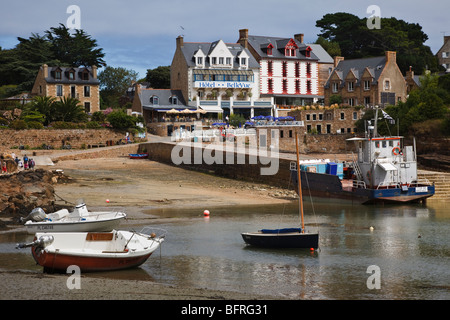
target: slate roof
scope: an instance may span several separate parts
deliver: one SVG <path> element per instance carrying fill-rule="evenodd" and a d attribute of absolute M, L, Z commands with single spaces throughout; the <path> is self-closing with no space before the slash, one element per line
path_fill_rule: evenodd
<path fill-rule="evenodd" d="M 276 58 L 289 59 L 293 59 L 297 60 L 300 59 L 314 61 L 318 61 L 319 59 L 314 50 L 315 48 L 311 45 L 301 43 L 297 40 L 293 38 L 287 38 L 264 36 L 260 36 L 248 35 L 248 41 L 249 45 L 256 51 L 259 56 L 264 57 Z M 296 57 L 291 57 L 285 56 L 285 45 L 292 39 L 298 47 L 298 50 L 296 50 Z M 266 49 L 269 43 L 273 45 L 272 55 L 267 55 Z M 304 52 L 309 45 L 312 49 L 310 57 L 305 56 Z M 326 56 L 321 51 L 321 53 L 325 59 Z"/>
<path fill-rule="evenodd" d="M 49 83 L 78 84 L 82 84 L 99 85 L 99 80 L 93 76 L 92 69 L 91 67 L 50 67 L 49 65 L 48 70 L 49 76 L 45 78 L 46 82 Z M 61 70 L 61 79 L 55 79 L 55 73 L 58 69 Z M 88 80 L 83 80 L 83 73 L 86 69 L 89 73 L 89 77 Z M 72 69 L 75 73 L 75 77 L 73 80 L 69 78 L 69 74 Z"/>
<path fill-rule="evenodd" d="M 169 110 L 173 108 L 176 109 L 183 109 L 190 108 L 186 104 L 182 94 L 181 90 L 161 89 L 141 89 L 139 93 L 139 97 L 141 104 L 144 109 L 165 109 Z M 158 104 L 153 104 L 150 99 L 154 96 L 158 97 Z M 177 96 L 177 104 L 173 104 L 171 99 L 173 96 Z"/>
<path fill-rule="evenodd" d="M 188 67 L 192 67 L 196 66 L 194 59 L 194 55 L 200 48 L 207 57 L 211 52 L 218 41 L 210 43 L 200 42 L 184 42 L 181 50 L 184 56 L 187 63 Z M 259 68 L 259 64 L 252 55 L 249 50 L 244 48 L 238 43 L 225 43 L 227 47 L 230 52 L 234 57 L 233 62 L 233 69 L 239 69 L 239 63 L 236 57 L 243 51 L 245 51 L 249 57 L 248 68 L 251 69 Z M 209 59 L 205 58 L 205 69 L 210 67 Z"/>
<path fill-rule="evenodd" d="M 335 71 L 343 82 L 347 76 L 349 72 L 353 72 L 353 73 L 357 79 L 356 85 L 360 85 L 361 77 L 367 67 L 374 79 L 374 83 L 377 82 L 386 64 L 386 56 L 378 57 L 355 59 L 343 60 L 338 63 L 337 67 L 333 70 L 332 75 Z M 331 74 L 324 87 L 327 88 L 330 86 L 330 82 Z"/>

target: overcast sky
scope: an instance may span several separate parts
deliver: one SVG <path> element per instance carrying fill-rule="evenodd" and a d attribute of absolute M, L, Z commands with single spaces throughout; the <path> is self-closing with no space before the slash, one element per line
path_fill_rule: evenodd
<path fill-rule="evenodd" d="M 116 67 L 120 66 L 138 71 L 141 77 L 145 77 L 146 70 L 162 65 L 170 65 L 174 54 L 176 37 L 182 34 L 187 42 L 209 42 L 221 39 L 226 42 L 237 42 L 240 28 L 248 28 L 250 35 L 263 35 L 285 37 L 292 37 L 297 33 L 304 33 L 306 42 L 314 42 L 321 30 L 315 27 L 316 21 L 322 18 L 326 13 L 346 12 L 356 15 L 361 18 L 370 16 L 366 9 L 371 5 L 377 5 L 380 9 L 381 17 L 394 17 L 410 23 L 419 23 L 429 38 L 426 43 L 435 54 L 443 44 L 443 34 L 450 35 L 450 0 L 429 0 L 425 1 L 409 0 L 281 0 L 277 1 L 259 0 L 134 0 L 128 1 L 114 0 L 16 0 L 1 3 L 0 9 L 0 46 L 5 49 L 14 47 L 18 43 L 17 37 L 30 37 L 32 32 L 43 35 L 44 31 L 61 23 L 66 24 L 71 14 L 66 12 L 69 5 L 77 5 L 81 12 L 80 19 L 81 27 L 98 42 L 99 47 L 104 49 L 106 64 Z"/>

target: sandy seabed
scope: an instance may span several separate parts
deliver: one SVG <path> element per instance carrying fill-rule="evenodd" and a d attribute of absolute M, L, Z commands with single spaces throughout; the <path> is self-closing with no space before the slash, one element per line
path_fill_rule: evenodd
<path fill-rule="evenodd" d="M 108 207 L 115 208 L 135 208 L 127 211 L 127 227 L 134 224 L 142 224 L 147 219 L 164 222 L 164 218 L 147 214 L 153 209 L 166 208 L 198 208 L 200 214 L 205 209 L 213 207 L 241 205 L 285 203 L 292 200 L 295 195 L 293 191 L 279 189 L 264 185 L 228 179 L 147 160 L 135 160 L 124 157 L 110 158 L 60 161 L 47 169 L 61 169 L 73 181 L 55 184 L 55 194 L 60 198 L 57 203 L 74 202 L 78 199 L 83 199 L 91 210 Z M 273 299 L 266 295 L 252 295 L 190 287 L 173 286 L 147 281 L 112 279 L 81 275 L 80 288 L 69 289 L 70 275 L 35 273 L 35 272 L 0 270 L 0 300 L 102 300 L 106 299 L 131 300 L 264 300 Z"/>

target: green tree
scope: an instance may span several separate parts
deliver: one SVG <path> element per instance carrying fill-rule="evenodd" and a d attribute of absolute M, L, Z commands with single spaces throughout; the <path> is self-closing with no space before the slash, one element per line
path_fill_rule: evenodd
<path fill-rule="evenodd" d="M 107 66 L 98 76 L 100 83 L 101 97 L 104 103 L 109 106 L 116 107 L 120 105 L 119 98 L 125 94 L 128 87 L 137 79 L 138 73 L 132 70 L 121 67 L 114 68 L 116 67 Z"/>
<path fill-rule="evenodd" d="M 348 59 L 367 57 L 384 55 L 385 51 L 397 51 L 397 63 L 401 71 L 405 73 L 411 65 L 417 74 L 421 74 L 426 69 L 436 72 L 439 70 L 437 58 L 432 52 L 430 48 L 424 44 L 428 37 L 422 30 L 422 27 L 416 23 L 410 23 L 394 18 L 381 18 L 381 29 L 369 29 L 366 24 L 366 18 L 360 18 L 352 14 L 341 12 L 323 15 L 322 19 L 316 21 L 316 27 L 321 28 L 321 33 L 318 35 L 328 41 L 338 43 L 341 50 L 341 55 Z"/>
<path fill-rule="evenodd" d="M 113 128 L 121 130 L 124 130 L 137 127 L 136 126 L 136 118 L 132 116 L 127 115 L 123 110 L 119 109 L 108 114 L 107 117 L 108 122 L 110 123 Z"/>
<path fill-rule="evenodd" d="M 327 40 L 321 36 L 319 36 L 315 43 L 321 45 L 324 49 L 331 57 L 340 56 L 341 56 L 341 50 L 338 42 L 331 41 Z"/>
<path fill-rule="evenodd" d="M 150 84 L 153 88 L 162 89 L 170 89 L 170 66 L 160 66 L 154 69 L 149 69 L 147 70 L 146 81 L 150 82 Z"/>
<path fill-rule="evenodd" d="M 101 67 L 106 65 L 105 61 L 103 60 L 104 56 L 102 49 L 97 47 L 97 41 L 87 34 L 84 30 L 76 29 L 73 35 L 71 34 L 69 29 L 64 25 L 60 23 L 59 27 L 53 27 L 46 31 L 47 40 L 49 41 L 54 58 L 58 60 L 63 64 L 76 67 L 83 66 L 90 66 L 94 65 Z"/>

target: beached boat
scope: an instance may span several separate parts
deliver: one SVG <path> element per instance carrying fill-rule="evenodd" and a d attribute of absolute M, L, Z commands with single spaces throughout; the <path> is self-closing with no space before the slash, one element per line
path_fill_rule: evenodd
<path fill-rule="evenodd" d="M 89 232 L 55 233 L 37 233 L 32 243 L 17 244 L 17 249 L 31 247 L 32 255 L 36 262 L 44 268 L 44 272 L 66 272 L 68 267 L 72 265 L 78 266 L 82 272 L 111 271 L 136 267 L 144 263 L 161 244 L 164 240 L 165 234 L 164 230 L 146 227 L 141 232 L 118 230 L 114 230 L 110 232 Z"/>
<path fill-rule="evenodd" d="M 81 203 L 75 206 L 74 210 L 70 212 L 66 209 L 59 210 L 53 213 L 47 214 L 40 208 L 36 208 L 22 221 L 26 221 L 24 225 L 29 234 L 33 234 L 37 232 L 77 232 L 100 231 L 110 231 L 118 227 L 120 223 L 126 216 L 125 212 L 115 211 L 106 211 L 92 212 L 88 211 L 85 203 Z"/>
<path fill-rule="evenodd" d="M 243 239 L 247 244 L 259 247 L 272 248 L 304 248 L 315 249 L 319 247 L 319 233 L 315 233 L 305 232 L 303 206 L 303 201 L 302 192 L 299 192 L 299 212 L 301 219 L 301 228 L 293 227 L 295 228 L 269 229 L 262 229 L 256 232 L 250 232 L 242 233 L 241 235 Z M 299 163 L 298 136 L 296 133 L 297 164 Z M 298 185 L 298 190 L 302 190 L 301 179 L 297 179 Z"/>
<path fill-rule="evenodd" d="M 297 166 L 293 165 L 291 169 L 291 177 L 295 185 L 300 175 L 302 184 L 308 186 L 307 194 L 318 197 L 344 199 L 360 204 L 387 203 L 399 203 L 422 202 L 435 194 L 435 185 L 424 179 L 419 179 L 417 173 L 417 161 L 415 144 L 411 146 L 403 146 L 403 136 L 390 136 L 382 137 L 377 134 L 377 129 L 378 108 L 375 117 L 375 126 L 368 126 L 369 130 L 365 137 L 357 137 L 346 140 L 357 142 L 357 157 L 346 162 L 335 162 L 328 160 L 309 160 L 300 162 L 301 175 L 297 174 Z"/>
<path fill-rule="evenodd" d="M 136 154 L 129 154 L 129 158 L 132 159 L 146 159 L 150 156 L 149 155 L 148 153 L 140 153 Z"/>

